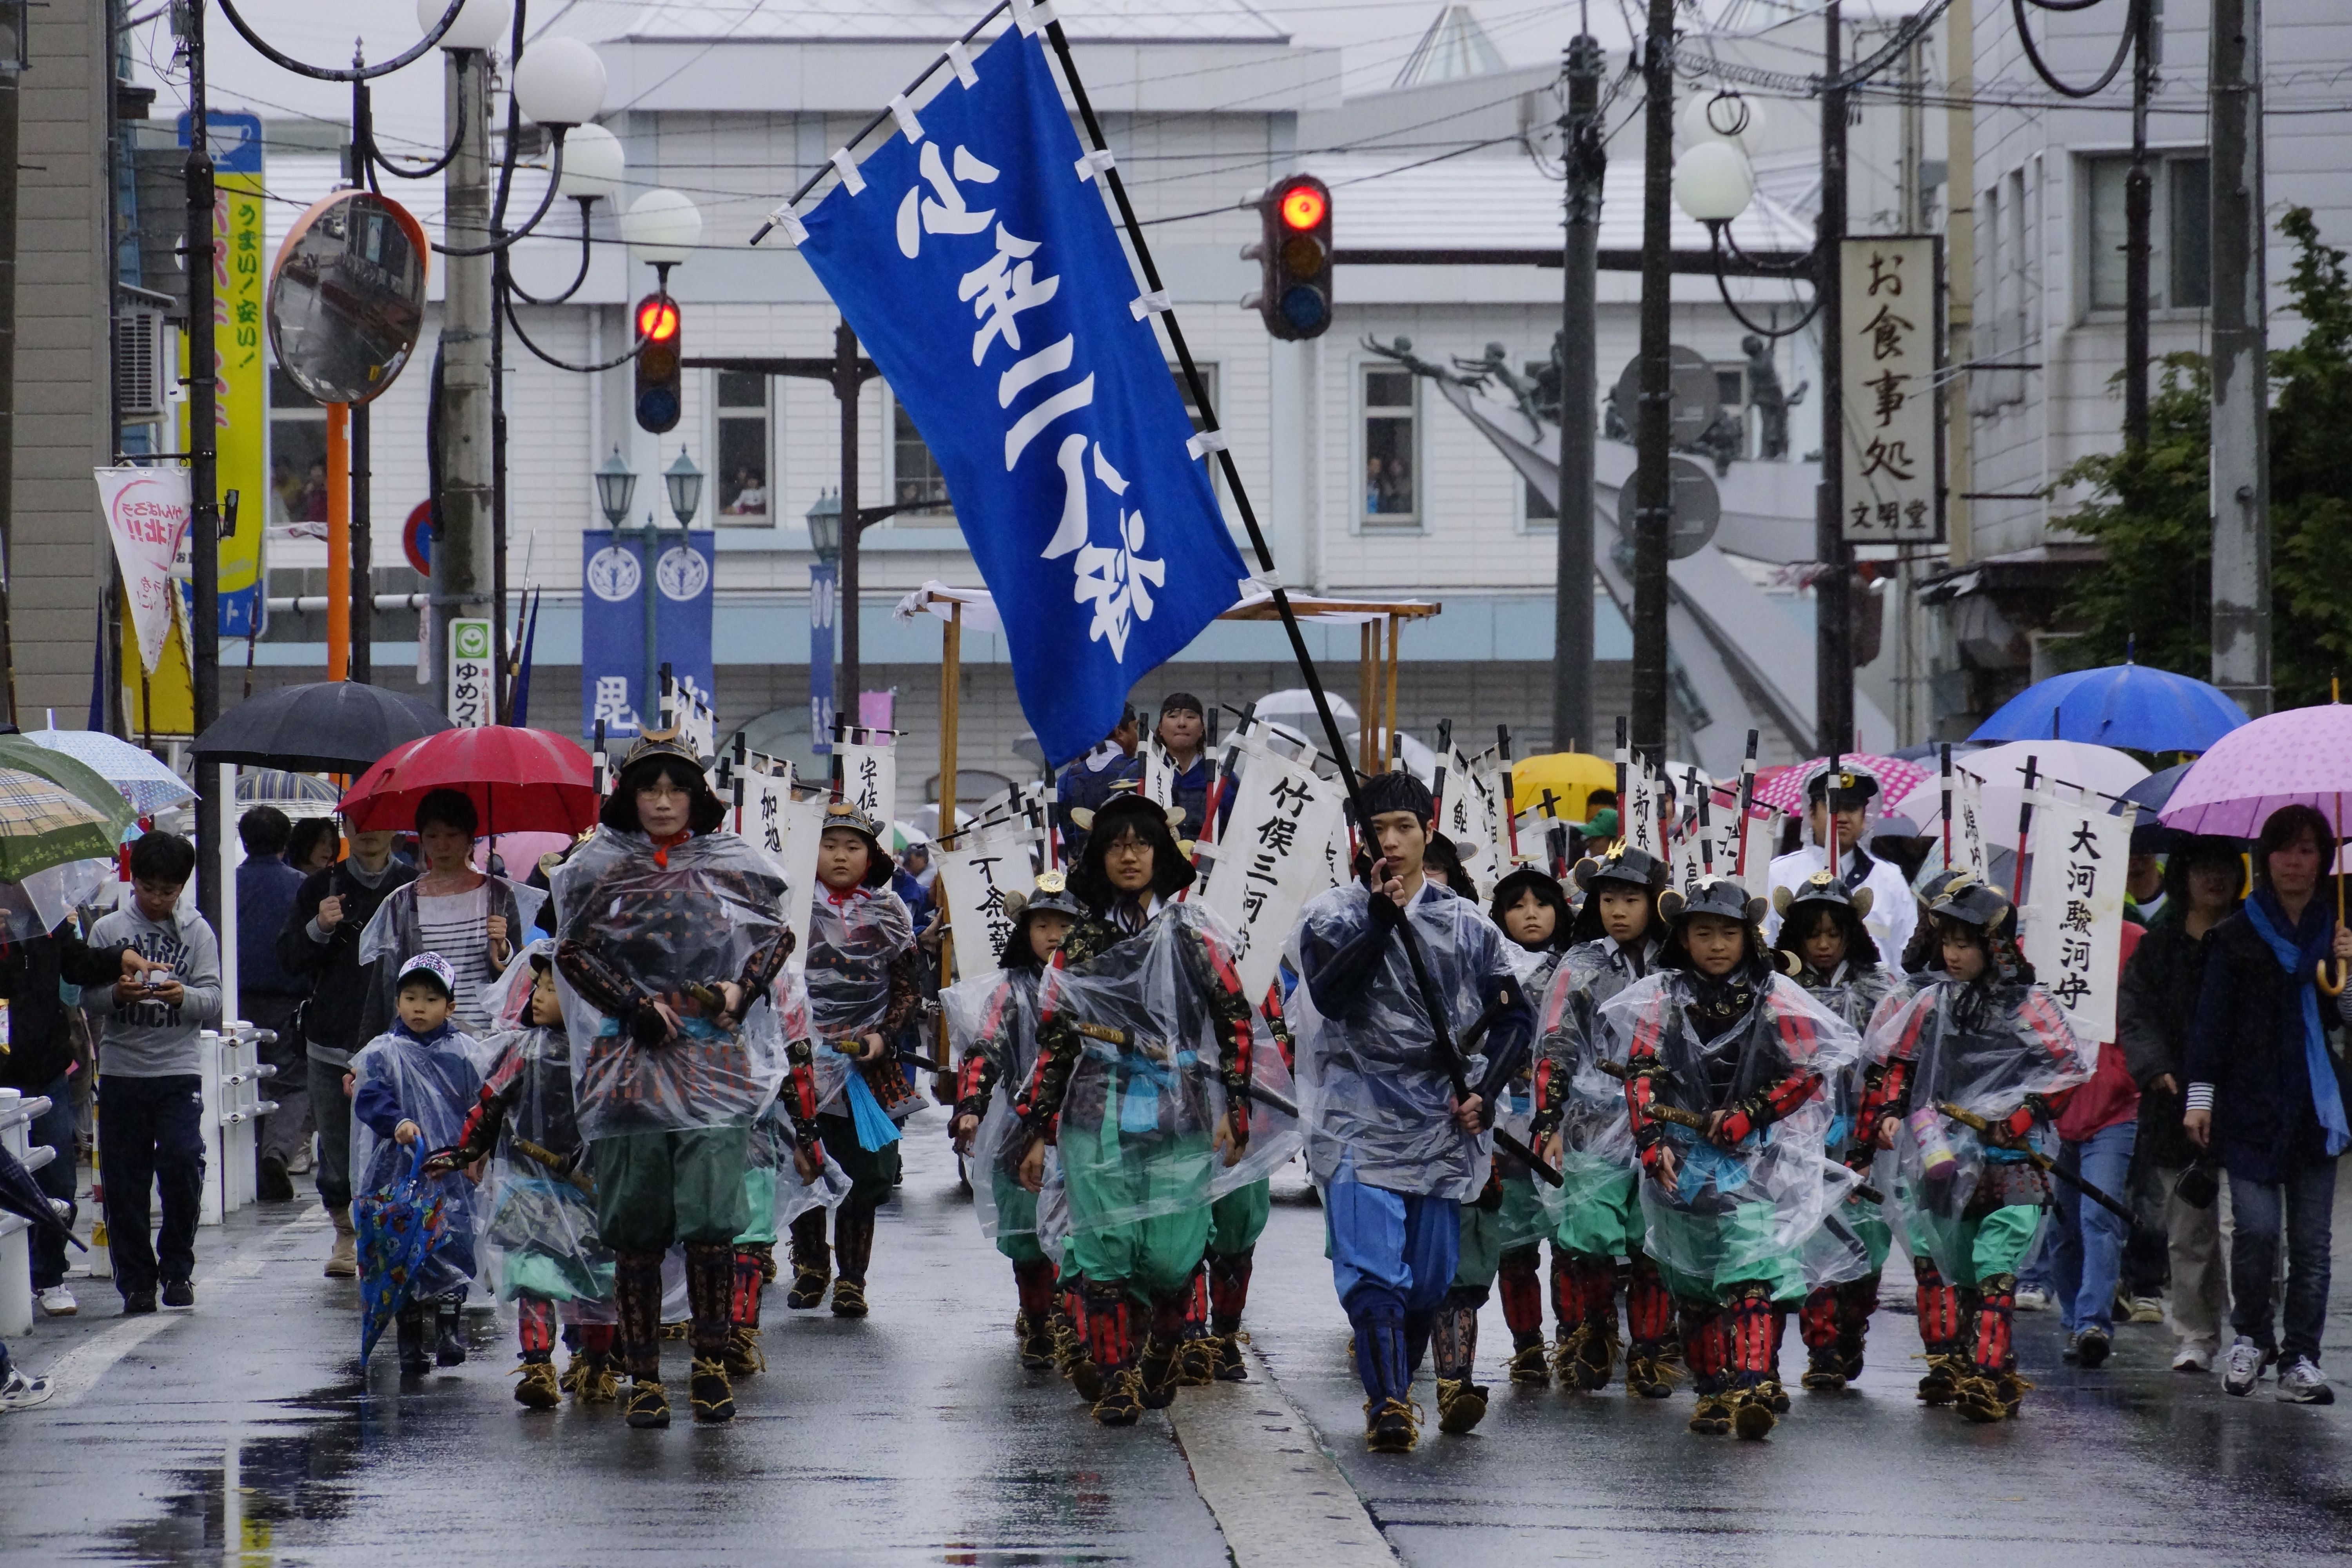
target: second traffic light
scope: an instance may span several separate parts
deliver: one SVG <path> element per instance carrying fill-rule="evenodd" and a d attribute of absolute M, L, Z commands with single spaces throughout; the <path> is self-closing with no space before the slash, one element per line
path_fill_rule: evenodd
<path fill-rule="evenodd" d="M 1255 307 L 1272 336 L 1294 342 L 1320 336 L 1330 324 L 1333 291 L 1331 206 L 1328 186 L 1313 175 L 1295 174 L 1270 184 L 1257 200 L 1262 226 L 1261 241 L 1243 250 L 1243 257 L 1261 263 L 1261 288 L 1246 304 Z"/>
<path fill-rule="evenodd" d="M 635 363 L 635 416 L 641 428 L 653 433 L 667 433 L 679 423 L 682 407 L 681 372 L 681 317 L 677 304 L 664 292 L 645 297 L 635 306 L 634 325 L 641 347 Z"/>

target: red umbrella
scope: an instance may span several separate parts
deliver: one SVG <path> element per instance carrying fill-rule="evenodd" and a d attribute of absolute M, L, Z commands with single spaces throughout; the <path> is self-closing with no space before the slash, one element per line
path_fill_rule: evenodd
<path fill-rule="evenodd" d="M 353 830 L 410 829 L 425 795 L 438 788 L 460 791 L 474 802 L 483 835 L 516 832 L 552 832 L 575 835 L 593 826 L 598 807 L 590 757 L 574 741 L 547 731 L 502 726 L 454 729 L 421 738 L 383 756 L 356 779 L 339 806 Z"/>

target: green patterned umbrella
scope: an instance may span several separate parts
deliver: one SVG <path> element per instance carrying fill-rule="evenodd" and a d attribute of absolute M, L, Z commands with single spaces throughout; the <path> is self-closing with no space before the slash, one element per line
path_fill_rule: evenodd
<path fill-rule="evenodd" d="M 19 882 L 34 873 L 74 860 L 112 857 L 122 832 L 133 820 L 132 809 L 110 783 L 83 763 L 18 735 L 0 735 L 0 881 Z"/>

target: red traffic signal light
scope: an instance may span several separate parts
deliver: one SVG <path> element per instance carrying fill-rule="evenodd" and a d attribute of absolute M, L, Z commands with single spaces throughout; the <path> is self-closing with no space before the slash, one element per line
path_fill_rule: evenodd
<path fill-rule="evenodd" d="M 1262 228 L 1261 241 L 1242 252 L 1244 258 L 1261 262 L 1261 288 L 1244 305 L 1257 309 L 1269 332 L 1279 340 L 1298 341 L 1318 337 L 1329 326 L 1332 302 L 1331 214 L 1328 186 L 1312 175 L 1290 176 L 1267 187 L 1259 199 Z"/>
<path fill-rule="evenodd" d="M 681 362 L 681 313 L 675 300 L 661 292 L 642 299 L 635 308 L 634 321 L 640 346 L 635 361 L 635 416 L 641 428 L 652 433 L 666 433 L 678 423 L 682 410 Z"/>

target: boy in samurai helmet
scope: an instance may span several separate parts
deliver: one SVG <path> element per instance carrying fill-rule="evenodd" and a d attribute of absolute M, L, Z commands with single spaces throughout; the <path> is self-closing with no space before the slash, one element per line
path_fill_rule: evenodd
<path fill-rule="evenodd" d="M 596 1231 L 593 1184 L 585 1173 L 572 1079 L 572 1054 L 553 972 L 554 942 L 542 937 L 525 950 L 525 965 L 511 984 L 495 988 L 489 1000 L 493 1025 L 505 1026 L 482 1042 L 490 1058 L 478 1095 L 456 1144 L 427 1161 L 428 1173 L 453 1172 L 491 1156 L 485 1241 L 498 1254 L 498 1293 L 516 1304 L 522 1365 L 514 1397 L 529 1409 L 553 1409 L 568 1391 L 580 1402 L 611 1404 L 618 1395 L 613 1313 L 614 1258 Z M 560 1380 L 551 1363 L 559 1314 L 576 1330 L 580 1345 Z"/>
<path fill-rule="evenodd" d="M 1920 1330 L 1929 1363 L 1918 1396 L 1930 1406 L 1956 1403 L 1962 1416 L 1982 1424 L 2015 1416 L 2028 1384 L 2018 1374 L 2011 1339 L 2017 1270 L 2053 1198 L 2047 1179 L 2026 1157 L 2030 1145 L 2046 1141 L 2068 1089 L 2091 1077 L 2097 1047 L 2079 1042 L 2064 1012 L 2038 984 L 2016 942 L 2016 911 L 2003 892 L 1969 875 L 1951 879 L 1931 907 L 1939 973 L 1906 1005 L 1885 1010 L 1872 1028 L 1869 1054 L 1885 1064 L 1879 1092 L 1864 1106 L 1864 1120 L 1897 1155 L 1898 1194 L 1914 1258 Z M 1981 1134 L 1941 1110 L 1948 1105 L 1988 1123 Z"/>
<path fill-rule="evenodd" d="M 1866 1033 L 1875 1014 L 1891 994 L 1907 994 L 1899 977 L 1883 967 L 1875 941 L 1864 921 L 1874 899 L 1870 887 L 1849 890 L 1841 878 L 1825 869 L 1773 893 L 1773 904 L 1781 920 L 1777 947 L 1797 983 L 1859 1033 Z M 1866 1272 L 1858 1278 L 1811 1280 L 1800 1316 L 1801 1333 L 1809 1356 L 1801 1385 L 1814 1392 L 1839 1392 L 1860 1374 L 1870 1316 L 1876 1307 L 1881 1270 L 1892 1242 L 1891 1229 L 1875 1205 L 1851 1194 L 1825 1227 L 1822 1246 L 1809 1250 L 1808 1263 L 1826 1262 L 1842 1248 L 1856 1248 Z M 1884 1066 L 1859 1061 L 1832 1075 L 1826 1086 L 1833 1114 L 1826 1146 L 1830 1157 L 1842 1161 L 1866 1181 L 1878 1152 L 1874 1125 L 1863 1124 L 1860 1108 L 1880 1089 Z"/>
<path fill-rule="evenodd" d="M 1856 1034 L 1777 970 L 1756 926 L 1765 904 L 1728 877 L 1700 877 L 1686 895 L 1671 889 L 1658 895 L 1659 914 L 1671 929 L 1660 973 L 1623 991 L 1599 1010 L 1600 1025 L 1622 1057 L 1631 1127 L 1642 1164 L 1646 1246 L 1681 1307 L 1685 1353 L 1699 1398 L 1691 1431 L 1763 1437 L 1788 1405 L 1777 1376 L 1779 1306 L 1801 1300 L 1804 1283 L 1797 1252 L 1833 1200 L 1822 1152 L 1831 1113 L 1821 1087 L 1860 1051 Z"/>
<path fill-rule="evenodd" d="M 726 816 L 690 747 L 672 732 L 644 735 L 625 757 L 594 836 L 555 872 L 554 891 L 561 922 L 554 963 L 565 985 L 579 1121 L 594 1175 L 598 1235 L 613 1250 L 621 1355 L 632 1380 L 624 1408 L 631 1426 L 667 1426 L 670 1411 L 659 1368 L 663 1254 L 673 1242 L 684 1245 L 691 1320 L 691 1401 L 698 1420 L 730 1421 L 734 1405 L 723 1357 L 729 1346 L 735 1239 L 747 1222 L 744 1178 L 751 1121 L 790 1076 L 802 1139 L 794 1158 L 809 1179 L 818 1159 L 806 1042 L 787 1047 L 767 998 L 793 943 L 781 915 L 785 882 L 772 859 L 720 826 Z"/>
<path fill-rule="evenodd" d="M 1070 885 L 1088 910 L 1066 937 L 1040 991 L 1038 1059 L 1015 1106 L 1023 1143 L 1021 1183 L 1034 1193 L 1041 1187 L 1046 1143 L 1057 1145 L 1072 1224 L 1064 1268 L 1084 1280 L 1084 1328 L 1100 1390 L 1092 1412 L 1106 1426 L 1133 1425 L 1144 1408 L 1164 1408 L 1176 1395 L 1194 1280 L 1211 1238 L 1213 1159 L 1234 1166 L 1250 1144 L 1253 1012 L 1231 958 L 1234 940 L 1204 904 L 1171 901 L 1195 876 L 1173 838 L 1166 809 L 1133 792 L 1121 792 L 1079 821 L 1088 837 Z M 1149 1310 L 1149 1335 L 1138 1353 L 1131 1325 L 1137 1306 Z"/>
<path fill-rule="evenodd" d="M 893 1045 L 919 1005 L 919 963 L 911 914 L 890 886 L 894 863 L 881 844 L 879 825 L 856 802 L 835 800 L 824 816 L 804 972 L 820 1088 L 817 1131 L 853 1184 L 833 1215 L 833 1254 L 826 1252 L 826 1209 L 814 1206 L 793 1220 L 790 1234 L 795 1277 L 785 1301 L 790 1310 L 811 1310 L 824 1301 L 830 1275 L 834 1316 L 862 1319 L 869 1310 L 865 1285 L 874 1243 L 877 1211 L 898 1182 L 901 1154 L 897 1123 L 919 1107 Z"/>
<path fill-rule="evenodd" d="M 1490 1173 L 1492 1107 L 1525 1061 L 1533 1018 L 1496 929 L 1476 905 L 1449 893 L 1423 875 L 1435 811 L 1428 787 L 1400 771 L 1362 780 L 1363 835 L 1379 851 L 1365 882 L 1336 889 L 1310 901 L 1293 937 L 1288 959 L 1304 982 L 1291 1000 L 1310 1171 L 1323 1194 L 1335 1285 L 1353 1327 L 1356 1365 L 1366 1394 L 1367 1448 L 1376 1452 L 1411 1452 L 1419 1437 L 1411 1386 L 1460 1264 L 1461 1205 L 1485 1189 Z M 1460 1402 L 1483 1405 L 1485 1393 L 1461 1377 L 1440 1381 L 1441 1418 Z M 1455 1056 L 1442 1056 L 1433 1003 Z"/>
<path fill-rule="evenodd" d="M 1012 1109 L 996 1099 L 999 1084 L 1024 1085 L 1037 1060 L 1037 994 L 1045 968 L 1085 910 L 1059 871 L 1045 871 L 1028 896 L 1008 893 L 1003 902 L 1013 918 L 998 973 L 973 976 L 940 993 L 960 1063 L 950 1138 L 958 1152 L 976 1163 L 975 1189 L 984 1189 L 985 1203 L 975 1205 L 998 1249 L 1012 1264 L 1018 1301 L 1014 1328 L 1022 1365 L 1026 1371 L 1073 1366 L 1078 1355 L 1073 1321 L 1056 1307 L 1058 1270 L 1037 1237 L 1039 1198 L 1022 1185 L 1017 1169 L 1024 1142 L 1014 1135 Z"/>
<path fill-rule="evenodd" d="M 1541 1194 L 1553 1221 L 1553 1289 L 1559 1328 L 1553 1366 L 1563 1388 L 1594 1392 L 1607 1385 L 1620 1342 L 1615 1259 L 1628 1258 L 1626 1385 L 1629 1394 L 1663 1399 L 1672 1392 L 1667 1368 L 1675 1329 L 1673 1298 L 1643 1247 L 1644 1226 L 1636 1194 L 1639 1170 L 1622 1086 L 1595 1065 L 1609 1055 L 1596 1027 L 1599 1007 L 1653 973 L 1664 942 L 1653 904 L 1671 876 L 1664 861 L 1619 841 L 1602 857 L 1580 860 L 1572 873 L 1585 898 L 1571 933 L 1576 941 L 1552 980 L 1540 1007 L 1533 1134 L 1564 1180 L 1560 1189 Z M 1541 1382 L 1542 1348 L 1539 1342 L 1515 1352 L 1514 1381 Z M 1518 1367 L 1530 1359 L 1538 1375 L 1522 1379 Z"/>

